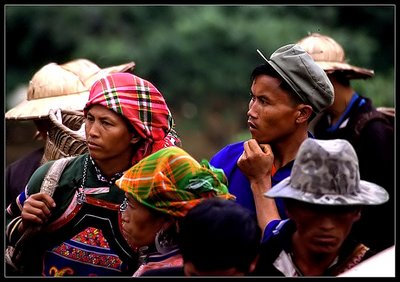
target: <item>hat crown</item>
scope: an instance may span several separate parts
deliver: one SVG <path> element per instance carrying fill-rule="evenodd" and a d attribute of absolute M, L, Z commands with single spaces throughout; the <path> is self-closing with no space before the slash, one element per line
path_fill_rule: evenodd
<path fill-rule="evenodd" d="M 297 44 L 299 44 L 304 50 L 310 54 L 313 59 L 317 62 L 332 62 L 345 63 L 345 54 L 344 50 L 340 44 L 336 42 L 333 38 L 317 33 L 313 33 L 308 36 L 300 40 Z"/>
<path fill-rule="evenodd" d="M 27 100 L 34 100 L 44 98 L 54 97 L 67 95 L 80 93 L 88 90 L 77 75 L 70 71 L 55 63 L 49 63 L 36 72 L 32 78 L 29 84 L 27 96 Z"/>
<path fill-rule="evenodd" d="M 311 33 L 311 34 L 298 41 L 297 44 L 310 54 L 314 60 L 325 72 L 330 73 L 338 71 L 348 79 L 364 79 L 374 77 L 374 70 L 355 66 L 348 63 L 346 57 L 345 52 L 342 46 L 332 38 L 328 36 L 317 33 Z"/>
<path fill-rule="evenodd" d="M 26 99 L 5 113 L 5 119 L 36 119 L 48 117 L 50 109 L 57 109 L 78 111 L 82 111 L 88 99 L 89 90 L 93 82 L 109 73 L 122 72 L 131 72 L 136 64 L 132 62 L 100 69 L 96 64 L 87 59 L 79 58 L 60 65 L 53 62 L 46 64 L 37 71 L 30 80 L 26 95 Z"/>
<path fill-rule="evenodd" d="M 334 97 L 334 90 L 331 82 L 325 72 L 299 44 L 288 44 L 278 49 L 270 56 L 270 60 L 266 60 L 289 85 L 298 96 L 306 103 L 312 106 L 313 110 L 317 113 L 332 105 Z"/>
<path fill-rule="evenodd" d="M 377 184 L 360 179 L 359 165 L 357 156 L 353 147 L 347 140 L 341 139 L 320 140 L 318 139 L 308 138 L 301 144 L 292 167 L 291 175 L 272 187 L 264 196 L 273 198 L 280 197 L 293 199 L 313 204 L 326 205 L 379 205 L 389 200 L 389 194 L 385 189 Z"/>
<path fill-rule="evenodd" d="M 318 140 L 310 138 L 302 143 L 292 169 L 291 178 L 291 186 L 303 192 L 313 194 L 317 197 L 328 196 L 326 195 L 337 196 L 356 195 L 361 192 L 359 186 L 360 180 L 358 159 L 354 149 L 347 140 L 337 139 L 335 143 L 328 140 Z"/>

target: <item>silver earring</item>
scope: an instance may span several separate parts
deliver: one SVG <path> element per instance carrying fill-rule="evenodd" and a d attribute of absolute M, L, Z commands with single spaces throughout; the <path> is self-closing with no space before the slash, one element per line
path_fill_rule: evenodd
<path fill-rule="evenodd" d="M 120 212 L 124 212 L 127 208 L 128 203 L 127 202 L 127 198 L 125 197 L 123 201 L 120 205 L 119 210 L 120 208 Z"/>
<path fill-rule="evenodd" d="M 177 233 L 169 228 L 170 229 L 166 230 L 163 228 L 157 232 L 155 239 L 155 246 L 158 252 L 162 254 L 164 254 L 171 251 L 172 250 L 177 247 L 177 243 L 176 243 L 174 235 Z"/>

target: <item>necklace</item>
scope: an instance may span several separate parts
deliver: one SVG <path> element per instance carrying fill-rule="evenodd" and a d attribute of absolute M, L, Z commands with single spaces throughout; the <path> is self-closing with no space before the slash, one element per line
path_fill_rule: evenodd
<path fill-rule="evenodd" d="M 86 196 L 84 192 L 84 186 L 86 181 L 87 173 L 88 156 L 86 156 L 83 169 L 82 183 L 78 193 L 77 196 L 77 200 L 78 204 L 81 204 L 85 202 L 86 200 Z"/>

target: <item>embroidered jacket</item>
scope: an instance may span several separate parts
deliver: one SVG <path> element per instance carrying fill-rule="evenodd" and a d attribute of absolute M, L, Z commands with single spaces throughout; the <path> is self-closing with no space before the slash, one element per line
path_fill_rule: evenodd
<path fill-rule="evenodd" d="M 137 258 L 124 239 L 120 230 L 121 224 L 120 218 L 121 214 L 120 209 L 124 199 L 124 192 L 119 189 L 114 182 L 121 174 L 116 175 L 112 180 L 108 181 L 101 175 L 87 153 L 76 157 L 66 166 L 53 196 L 56 206 L 47 222 L 37 236 L 30 239 L 24 243 L 25 271 L 27 275 L 60 276 L 68 275 L 77 276 L 107 276 L 126 275 L 131 276 L 137 267 Z M 6 232 L 7 244 L 14 245 L 21 236 L 15 227 L 19 224 L 22 207 L 27 196 L 39 192 L 44 177 L 52 162 L 48 162 L 35 171 L 30 180 L 25 191 L 19 195 L 15 203 L 7 209 L 7 228 Z"/>

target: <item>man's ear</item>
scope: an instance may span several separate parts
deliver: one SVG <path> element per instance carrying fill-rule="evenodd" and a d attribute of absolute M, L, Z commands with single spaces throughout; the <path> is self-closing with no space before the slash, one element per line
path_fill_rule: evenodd
<path fill-rule="evenodd" d="M 313 112 L 312 107 L 309 105 L 302 104 L 298 106 L 296 122 L 299 123 L 307 122 L 312 114 Z"/>
<path fill-rule="evenodd" d="M 359 206 L 358 210 L 355 211 L 355 220 L 354 220 L 355 222 L 359 220 L 360 220 L 362 213 L 362 208 L 360 207 Z"/>

